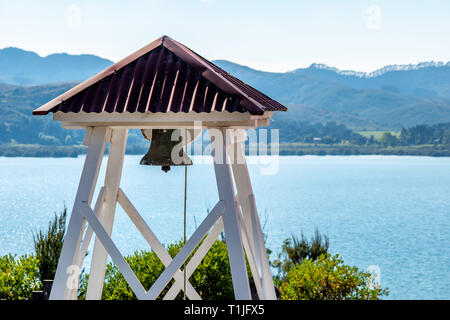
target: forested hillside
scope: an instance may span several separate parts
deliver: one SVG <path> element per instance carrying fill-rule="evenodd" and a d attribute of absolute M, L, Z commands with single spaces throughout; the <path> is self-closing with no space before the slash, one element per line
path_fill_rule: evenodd
<path fill-rule="evenodd" d="M 302 147 L 309 154 L 318 146 L 333 146 L 340 153 L 344 145 L 359 146 L 358 153 L 364 145 L 366 152 L 385 152 L 379 148 L 409 147 L 426 145 L 426 153 L 439 149 L 439 155 L 445 154 L 450 134 L 446 123 L 450 123 L 450 66 L 446 64 L 424 64 L 412 66 L 390 66 L 371 74 L 343 71 L 319 65 L 284 73 L 273 73 L 259 71 L 223 60 L 214 61 L 227 71 L 287 106 L 289 111 L 274 114 L 270 128 L 280 129 L 280 142 L 288 147 L 286 152 L 296 154 Z M 108 60 L 88 55 L 75 56 L 64 54 L 51 55 L 43 58 L 34 53 L 14 48 L 0 49 L 0 155 L 75 155 L 82 151 L 83 130 L 64 130 L 58 122 L 53 122 L 51 116 L 31 116 L 33 110 L 76 85 L 79 81 L 67 82 L 68 78 L 83 80 L 113 63 Z M 137 130 L 132 130 L 129 137 L 128 152 L 143 153 L 148 145 Z M 54 82 L 56 83 L 23 86 L 16 83 L 31 83 Z M 366 132 L 378 131 L 373 137 Z M 394 136 L 390 131 L 399 133 Z M 57 145 L 59 149 L 51 148 Z"/>

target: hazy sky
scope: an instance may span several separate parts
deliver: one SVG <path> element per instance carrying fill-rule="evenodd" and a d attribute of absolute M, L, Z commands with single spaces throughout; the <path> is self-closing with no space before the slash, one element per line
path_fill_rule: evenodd
<path fill-rule="evenodd" d="M 90 53 L 117 61 L 164 34 L 168 35 L 209 59 L 226 59 L 258 69 L 270 71 L 286 71 L 308 66 L 313 62 L 322 63 L 342 69 L 369 71 L 391 64 L 406 64 L 424 61 L 450 61 L 450 1 L 426 0 L 328 0 L 277 0 L 145 0 L 130 0 L 126 1 L 102 0 L 79 1 L 53 0 L 28 1 L 22 0 L 0 0 L 0 48 L 12 46 L 34 51 L 43 56 L 57 52 L 78 53 Z"/>

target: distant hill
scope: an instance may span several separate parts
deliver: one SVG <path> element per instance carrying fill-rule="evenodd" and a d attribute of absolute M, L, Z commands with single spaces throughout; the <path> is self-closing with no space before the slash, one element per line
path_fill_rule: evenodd
<path fill-rule="evenodd" d="M 72 55 L 64 53 L 52 54 L 45 57 L 40 56 L 34 52 L 24 50 L 12 47 L 0 49 L 0 82 L 4 83 L 20 85 L 33 85 L 60 82 L 72 82 L 85 80 L 114 63 L 110 60 L 104 59 L 94 55 L 85 54 L 79 55 Z"/>
<path fill-rule="evenodd" d="M 280 112 L 275 116 L 273 126 L 283 127 L 283 121 L 290 120 L 325 123 L 334 121 L 345 125 L 354 130 L 395 130 L 420 124 L 430 124 L 450 122 L 450 63 L 422 63 L 417 65 L 397 66 L 388 66 L 369 74 L 352 71 L 343 71 L 320 64 L 314 64 L 307 68 L 298 69 L 291 72 L 279 73 L 260 71 L 225 60 L 216 60 L 215 63 L 230 73 L 289 107 L 288 112 Z M 8 142 L 50 144 L 58 143 L 50 137 L 55 137 L 62 144 L 78 143 L 83 137 L 76 132 L 64 130 L 49 117 L 31 117 L 31 111 L 69 89 L 79 82 L 86 79 L 111 65 L 112 61 L 92 55 L 53 54 L 43 58 L 36 53 L 16 48 L 0 49 L 0 144 Z"/>
<path fill-rule="evenodd" d="M 398 129 L 419 124 L 433 124 L 445 121 L 450 121 L 450 63 L 424 63 L 408 66 L 389 66 L 370 74 L 347 71 L 342 71 L 322 65 L 314 64 L 309 67 L 285 73 L 278 73 L 258 71 L 251 68 L 223 60 L 216 60 L 215 63 L 230 73 L 272 97 L 290 107 L 289 115 L 280 113 L 280 117 L 291 117 L 295 114 L 304 121 L 325 121 L 335 120 L 355 129 Z"/>
<path fill-rule="evenodd" d="M 5 84 L 0 84 L 0 143 L 36 144 L 49 145 L 69 145 L 81 143 L 84 135 L 80 130 L 66 130 L 61 127 L 59 123 L 52 121 L 52 115 L 39 117 L 32 116 L 32 110 L 68 90 L 76 84 L 74 83 L 65 83 L 63 84 L 57 84 L 33 86 L 24 87 L 20 86 Z"/>

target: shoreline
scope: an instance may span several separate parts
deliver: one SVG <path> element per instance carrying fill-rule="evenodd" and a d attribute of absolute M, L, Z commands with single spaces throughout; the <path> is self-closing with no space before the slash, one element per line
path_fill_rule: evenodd
<path fill-rule="evenodd" d="M 450 148 L 441 145 L 433 146 L 409 146 L 385 147 L 370 145 L 359 146 L 353 145 L 309 145 L 305 144 L 299 145 L 288 143 L 282 144 L 279 147 L 278 155 L 283 156 L 347 156 L 370 155 L 395 156 L 417 156 L 440 157 L 450 157 Z M 15 145 L 0 145 L 0 157 L 10 158 L 17 157 L 42 158 L 75 158 L 86 153 L 87 148 L 81 145 L 71 146 Z M 131 145 L 127 147 L 126 155 L 144 155 L 148 150 L 148 146 Z M 246 156 L 257 155 L 253 148 L 250 152 L 246 147 Z M 267 154 L 271 156 L 271 148 L 267 147 Z"/>

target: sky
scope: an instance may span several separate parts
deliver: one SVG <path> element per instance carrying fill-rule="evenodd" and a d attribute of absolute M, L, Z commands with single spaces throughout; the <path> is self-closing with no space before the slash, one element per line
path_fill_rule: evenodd
<path fill-rule="evenodd" d="M 59 0 L 0 0 L 0 48 L 13 46 L 36 52 L 41 56 L 64 52 L 72 54 L 90 53 L 116 62 L 163 35 L 167 35 L 184 44 L 207 59 L 225 59 L 260 70 L 276 72 L 284 72 L 306 67 L 314 63 L 321 63 L 341 69 L 370 72 L 387 65 L 398 64 L 413 64 L 425 61 L 450 61 L 450 0 L 339 0 L 130 0 L 126 1 L 105 0 L 73 1 Z"/>

